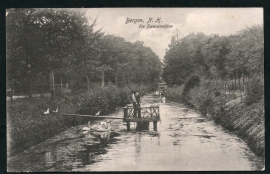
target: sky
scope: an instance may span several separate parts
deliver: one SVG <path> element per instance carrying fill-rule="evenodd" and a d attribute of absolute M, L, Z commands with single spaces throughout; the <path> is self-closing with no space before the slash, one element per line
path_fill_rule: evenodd
<path fill-rule="evenodd" d="M 95 27 L 96 30 L 102 28 L 103 32 L 125 38 L 127 41 L 134 42 L 138 40 L 144 42 L 144 46 L 150 47 L 162 60 L 164 58 L 166 47 L 167 49 L 172 37 L 177 28 L 181 38 L 191 33 L 196 33 L 201 32 L 208 35 L 217 34 L 221 36 L 233 34 L 242 29 L 244 29 L 253 25 L 263 24 L 263 8 L 92 8 L 90 9 L 86 9 L 87 13 L 86 13 L 90 23 L 97 17 L 97 24 Z M 172 28 L 147 28 L 147 23 L 150 17 L 154 19 L 148 24 L 155 25 L 172 25 Z M 127 22 L 127 18 L 132 19 L 140 19 L 144 22 Z M 146 28 L 139 28 L 140 24 L 144 25 Z"/>

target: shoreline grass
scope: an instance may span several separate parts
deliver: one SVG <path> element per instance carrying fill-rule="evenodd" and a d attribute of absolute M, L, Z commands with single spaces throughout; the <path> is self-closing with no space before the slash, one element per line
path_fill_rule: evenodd
<path fill-rule="evenodd" d="M 195 109 L 199 110 L 203 115 L 209 119 L 213 120 L 217 123 L 221 125 L 226 129 L 234 133 L 239 137 L 245 141 L 250 148 L 256 155 L 263 156 L 265 155 L 265 131 L 264 124 L 265 126 L 264 113 L 264 103 L 263 99 L 254 103 L 250 105 L 247 105 L 245 99 L 230 99 L 226 94 L 222 94 L 216 95 L 214 91 L 208 88 L 201 87 L 196 87 L 190 90 L 187 98 L 182 96 L 183 86 L 175 87 L 166 89 L 166 98 L 171 101 L 183 103 L 190 105 Z"/>

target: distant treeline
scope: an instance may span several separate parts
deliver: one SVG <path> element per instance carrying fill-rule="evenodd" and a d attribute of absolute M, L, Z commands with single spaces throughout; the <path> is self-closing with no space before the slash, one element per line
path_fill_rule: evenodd
<path fill-rule="evenodd" d="M 196 75 L 211 80 L 211 84 L 217 81 L 222 81 L 224 90 L 229 91 L 239 89 L 241 93 L 245 88 L 246 82 L 251 78 L 255 78 L 260 81 L 263 77 L 264 67 L 263 69 L 264 51 L 264 43 L 263 26 L 259 25 L 260 26 L 253 26 L 240 31 L 233 35 L 225 36 L 213 35 L 209 36 L 202 33 L 194 34 L 190 34 L 182 38 L 179 37 L 179 31 L 172 37 L 170 45 L 168 47 L 164 60 L 165 65 L 163 75 L 164 80 L 169 84 L 174 85 L 181 85 L 186 83 L 187 79 L 194 75 Z"/>
<path fill-rule="evenodd" d="M 69 82 L 74 89 L 78 88 L 83 83 L 85 83 L 86 88 L 90 88 L 92 82 L 101 82 L 102 87 L 107 82 L 111 82 L 118 86 L 125 86 L 129 83 L 140 84 L 149 84 L 156 83 L 159 79 L 161 68 L 161 63 L 157 55 L 149 48 L 144 46 L 142 41 L 137 41 L 133 43 L 127 41 L 123 38 L 113 35 L 106 34 L 100 29 L 94 30 L 97 19 L 90 23 L 86 15 L 86 11 L 70 9 L 8 9 L 6 15 L 7 43 L 7 82 L 13 88 L 20 88 L 27 89 L 29 97 L 32 95 L 32 87 L 39 84 L 51 84 L 51 93 L 55 94 L 55 83 L 65 82 Z"/>

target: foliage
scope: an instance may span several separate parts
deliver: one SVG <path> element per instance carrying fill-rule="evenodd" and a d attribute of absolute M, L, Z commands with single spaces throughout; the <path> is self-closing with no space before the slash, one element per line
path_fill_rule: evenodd
<path fill-rule="evenodd" d="M 254 153 L 258 155 L 263 156 L 265 155 L 265 122 L 264 103 L 262 98 L 261 100 L 248 106 L 243 102 L 242 102 L 231 107 L 221 113 L 216 114 L 215 116 L 215 120 L 217 120 L 218 118 L 220 124 L 231 131 L 235 132 L 237 135 L 245 140 L 250 148 Z"/>
<path fill-rule="evenodd" d="M 16 99 L 12 105 L 8 104 L 7 111 L 7 134 L 8 152 L 10 152 L 10 155 L 20 152 L 51 137 L 72 126 L 73 126 L 73 118 L 71 117 L 62 116 L 60 113 L 75 113 L 77 109 L 73 103 L 71 98 L 67 97 L 57 97 L 52 100 L 48 98 L 28 98 Z M 48 109 L 46 108 L 55 109 L 57 105 L 59 109 L 59 113 L 55 114 L 43 115 L 42 113 Z M 81 121 L 87 121 L 84 119 L 78 119 Z"/>
<path fill-rule="evenodd" d="M 78 112 L 81 114 L 87 114 L 94 115 L 96 112 L 101 111 L 100 114 L 102 115 L 107 114 L 115 110 L 116 108 L 125 106 L 125 105 L 131 101 L 130 97 L 131 95 L 131 91 L 127 88 L 122 89 L 112 84 L 103 88 L 98 88 L 92 89 L 92 90 L 77 96 L 76 98 L 76 102 L 78 107 Z M 133 89 L 135 89 L 142 95 L 146 94 L 146 92 L 150 91 L 150 87 L 146 86 L 141 86 L 131 85 Z"/>
<path fill-rule="evenodd" d="M 166 95 L 165 93 L 167 99 L 171 101 L 177 102 L 181 102 L 183 101 L 182 94 L 184 86 L 176 86 L 168 88 L 165 91 Z"/>
<path fill-rule="evenodd" d="M 257 25 L 241 30 L 233 35 L 225 36 L 212 35 L 208 36 L 201 33 L 195 34 L 190 34 L 180 39 L 177 32 L 172 38 L 171 42 L 168 46 L 164 60 L 163 79 L 170 85 L 182 85 L 179 87 L 169 88 L 167 91 L 167 98 L 173 101 L 181 101 L 192 105 L 204 115 L 232 131 L 236 131 L 237 135 L 245 139 L 253 151 L 259 155 L 263 155 L 264 151 L 264 119 L 263 96 L 264 90 L 263 86 L 264 52 L 264 40 L 263 25 Z M 197 86 L 191 82 L 196 81 L 190 74 L 199 74 L 201 83 Z M 181 96 L 179 93 L 183 88 L 183 84 L 186 84 Z M 231 95 L 232 93 L 234 97 L 232 100 Z"/>
<path fill-rule="evenodd" d="M 124 106 L 128 103 L 130 103 L 130 99 L 131 91 L 127 88 L 121 89 L 112 84 L 103 88 L 96 88 L 86 93 L 78 93 L 75 98 L 73 94 L 64 94 L 51 98 L 45 98 L 41 97 L 16 99 L 12 105 L 8 102 L 7 113 L 7 121 L 8 129 L 7 127 L 8 143 L 8 151 L 12 154 L 16 153 L 31 147 L 36 144 L 41 142 L 52 136 L 57 134 L 64 130 L 73 126 L 76 124 L 83 124 L 87 122 L 88 118 L 85 117 L 77 118 L 77 122 L 74 122 L 74 117 L 60 115 L 63 113 L 70 113 L 93 114 L 101 109 L 100 115 L 104 115 L 113 112 L 116 108 Z M 150 86 L 143 86 L 131 85 L 131 87 L 137 90 L 142 96 L 151 90 Z M 52 113 L 45 115 L 41 114 L 49 108 L 54 111 L 58 105 L 59 110 L 57 114 Z"/>
<path fill-rule="evenodd" d="M 159 74 L 161 70 L 161 63 L 158 57 L 150 48 L 143 46 L 143 42 L 139 41 L 132 43 L 127 41 L 123 38 L 112 35 L 104 35 L 101 29 L 93 30 L 98 19 L 92 20 L 88 19 L 84 10 L 68 9 L 21 9 L 9 9 L 6 16 L 7 26 L 7 77 L 10 82 L 13 78 L 17 82 L 13 85 L 20 88 L 28 86 L 31 91 L 31 83 L 34 85 L 51 82 L 50 78 L 54 77 L 55 81 L 60 82 L 60 78 L 65 77 L 65 82 L 77 83 L 73 86 L 82 86 L 82 82 L 87 82 L 87 89 L 90 89 L 91 82 L 101 81 L 102 85 L 106 82 L 111 82 L 119 86 L 125 86 L 129 83 L 146 84 L 156 83 L 159 78 Z"/>
<path fill-rule="evenodd" d="M 263 74 L 263 56 L 264 52 L 263 27 L 261 25 L 244 29 L 233 35 L 220 37 L 221 36 L 215 35 L 207 36 L 201 33 L 195 34 L 190 34 L 176 41 L 172 37 L 172 42 L 169 47 L 164 58 L 165 68 L 164 66 L 163 77 L 168 84 L 176 84 L 181 85 L 188 79 L 190 74 L 200 74 L 200 75 L 210 79 L 222 79 L 223 81 L 230 80 L 237 80 L 241 78 L 249 78 L 256 74 L 262 76 Z"/>
<path fill-rule="evenodd" d="M 208 37 L 201 33 L 197 34 L 191 34 L 183 38 L 171 47 L 171 49 L 167 50 L 166 54 L 164 58 L 164 62 L 165 66 L 163 70 L 163 77 L 167 84 L 175 84 L 180 85 L 184 83 L 189 76 L 191 74 L 192 74 L 197 71 L 204 70 L 208 68 L 208 66 L 203 58 L 201 50 L 203 45 L 207 40 Z"/>
<path fill-rule="evenodd" d="M 184 87 L 184 89 L 182 93 L 183 97 L 187 97 L 190 90 L 194 88 L 195 86 L 199 86 L 200 82 L 200 77 L 197 75 L 192 75 L 194 76 L 190 76 L 186 83 Z"/>
<path fill-rule="evenodd" d="M 243 100 L 237 98 L 233 100 L 228 98 L 226 94 L 222 93 L 219 95 L 216 94 L 219 88 L 218 83 L 212 83 L 212 81 L 201 79 L 200 85 L 193 88 L 189 91 L 187 99 L 182 97 L 181 93 L 183 86 L 174 87 L 166 90 L 166 96 L 169 100 L 179 102 L 186 102 L 192 105 L 197 109 L 205 116 L 210 119 L 213 119 L 215 122 L 220 124 L 230 131 L 234 131 L 237 135 L 245 140 L 249 146 L 257 155 L 264 156 L 265 147 L 264 136 L 264 102 L 262 97 L 258 98 L 257 96 L 263 96 L 256 93 L 256 102 L 252 101 L 248 106 L 246 103 L 248 98 L 249 92 L 247 92 L 247 98 Z M 259 91 L 261 91 L 259 88 L 263 89 L 263 85 L 259 83 L 257 79 L 250 81 L 249 88 L 250 84 L 252 89 L 255 89 L 254 86 L 258 86 Z"/>
<path fill-rule="evenodd" d="M 260 82 L 257 78 L 253 77 L 249 82 L 246 89 L 246 96 L 245 101 L 247 105 L 249 105 L 253 103 L 255 103 L 259 101 L 263 98 L 264 92 L 264 85 L 262 79 Z"/>

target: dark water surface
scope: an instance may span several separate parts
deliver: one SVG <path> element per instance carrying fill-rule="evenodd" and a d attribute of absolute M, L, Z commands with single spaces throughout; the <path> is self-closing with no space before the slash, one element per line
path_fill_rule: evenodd
<path fill-rule="evenodd" d="M 142 101 L 142 105 L 145 106 L 156 104 L 160 105 L 161 122 L 158 123 L 158 132 L 153 131 L 153 125 L 150 124 L 150 131 L 135 131 L 135 126 L 132 122 L 130 132 L 126 132 L 126 128 L 125 123 L 120 120 L 112 120 L 112 124 L 115 128 L 116 132 L 93 133 L 95 132 L 85 133 L 80 130 L 87 125 L 76 126 L 18 155 L 12 157 L 8 159 L 8 172 L 17 171 L 63 171 L 135 171 L 176 171 L 229 170 L 237 171 L 241 170 L 261 170 L 264 166 L 264 160 L 250 151 L 245 142 L 213 122 L 203 118 L 199 113 L 184 106 L 185 105 L 174 103 L 166 103 L 154 95 L 146 95 Z M 120 109 L 110 116 L 123 116 L 123 111 Z M 90 124 L 97 124 L 97 121 Z"/>

